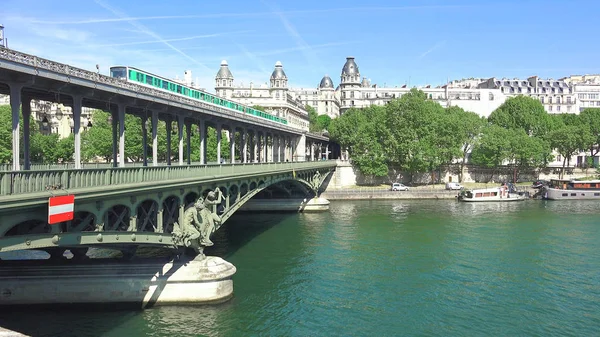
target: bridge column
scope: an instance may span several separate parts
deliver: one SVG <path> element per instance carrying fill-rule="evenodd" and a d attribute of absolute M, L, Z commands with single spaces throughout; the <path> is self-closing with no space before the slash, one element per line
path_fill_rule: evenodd
<path fill-rule="evenodd" d="M 20 126 L 19 128 L 20 120 L 21 98 L 21 91 L 24 85 L 14 83 L 10 85 L 10 101 L 12 116 L 12 170 L 16 171 L 20 170 Z"/>
<path fill-rule="evenodd" d="M 113 161 L 112 166 L 117 168 L 118 164 L 118 134 L 117 130 L 118 124 L 118 111 L 113 110 L 115 109 L 110 109 L 112 126 L 112 149 Z"/>
<path fill-rule="evenodd" d="M 178 133 L 178 163 L 180 166 L 183 165 L 184 160 L 183 141 L 184 120 L 185 116 L 179 115 L 177 119 Z"/>
<path fill-rule="evenodd" d="M 119 131 L 119 167 L 125 167 L 125 110 L 126 108 L 124 104 L 118 104 Z"/>
<path fill-rule="evenodd" d="M 148 118 L 147 114 L 144 114 L 141 119 L 142 125 L 142 138 L 143 158 L 143 166 L 146 167 L 148 166 L 147 150 L 148 146 L 148 135 L 147 124 Z"/>
<path fill-rule="evenodd" d="M 200 148 L 200 164 L 206 164 L 206 143 L 207 145 L 206 138 L 206 127 L 205 122 L 204 120 L 200 120 L 199 124 Z"/>
<path fill-rule="evenodd" d="M 219 122 L 216 127 L 217 139 L 217 161 L 220 165 L 221 163 L 221 146 L 222 130 L 222 126 Z"/>
<path fill-rule="evenodd" d="M 310 160 L 313 161 L 314 161 L 314 143 L 312 142 L 308 143 L 310 144 Z"/>
<path fill-rule="evenodd" d="M 271 150 L 270 154 L 271 162 L 275 162 L 276 143 L 276 139 L 275 134 L 271 133 L 271 144 L 270 148 Z"/>
<path fill-rule="evenodd" d="M 257 162 L 258 148 L 258 132 L 255 130 L 253 130 L 252 137 L 252 160 L 253 162 Z"/>
<path fill-rule="evenodd" d="M 303 134 L 301 136 L 297 137 L 296 136 L 295 143 L 296 141 L 295 147 L 295 151 L 296 161 L 305 161 L 306 159 L 306 136 L 307 135 Z"/>
<path fill-rule="evenodd" d="M 187 154 L 186 152 L 187 165 L 191 165 L 191 136 L 192 128 L 191 130 L 192 125 L 191 123 L 187 123 L 186 126 L 186 138 Z"/>
<path fill-rule="evenodd" d="M 243 163 L 247 163 L 248 162 L 248 158 L 247 154 L 248 150 L 248 129 L 244 128 L 242 130 L 242 161 Z"/>
<path fill-rule="evenodd" d="M 31 97 L 24 97 L 22 100 L 23 127 L 23 135 L 24 157 L 24 170 L 30 170 L 30 127 L 31 105 Z"/>
<path fill-rule="evenodd" d="M 152 127 L 152 152 L 153 166 L 157 166 L 158 164 L 158 140 L 157 136 L 158 136 L 157 132 L 158 122 L 158 112 L 156 111 L 152 111 L 151 121 Z"/>
<path fill-rule="evenodd" d="M 235 126 L 231 126 L 233 127 L 230 127 L 229 137 L 230 153 L 230 163 L 233 164 L 235 163 L 235 130 L 236 130 Z"/>
<path fill-rule="evenodd" d="M 266 132 L 263 132 L 263 135 L 264 141 L 262 145 L 263 149 L 263 162 L 268 162 L 267 143 L 268 145 L 268 136 Z"/>
<path fill-rule="evenodd" d="M 329 160 L 330 151 L 329 150 L 329 144 L 327 144 L 325 150 L 325 155 L 327 160 Z"/>
<path fill-rule="evenodd" d="M 282 162 L 281 157 L 281 145 L 282 139 L 281 135 L 278 135 L 277 138 L 277 162 Z"/>
<path fill-rule="evenodd" d="M 73 158 L 75 166 L 75 169 L 81 169 L 81 135 L 80 133 L 81 123 L 82 101 L 83 97 L 79 95 L 72 95 L 73 103 L 72 107 L 73 111 L 73 121 L 74 143 L 74 153 Z"/>
<path fill-rule="evenodd" d="M 166 140 L 167 144 L 166 151 L 166 163 L 169 167 L 171 164 L 171 145 L 172 125 L 172 120 L 171 116 L 168 116 L 165 121 L 166 123 Z"/>

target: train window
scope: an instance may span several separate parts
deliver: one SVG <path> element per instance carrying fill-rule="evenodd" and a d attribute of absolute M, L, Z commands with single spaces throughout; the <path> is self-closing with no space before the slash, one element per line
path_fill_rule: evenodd
<path fill-rule="evenodd" d="M 146 84 L 148 84 L 152 85 L 153 81 L 153 77 L 148 75 L 146 75 Z"/>
<path fill-rule="evenodd" d="M 123 79 L 126 78 L 126 68 L 120 67 L 114 67 L 110 69 L 110 71 L 111 77 Z"/>
<path fill-rule="evenodd" d="M 162 88 L 168 90 L 168 84 L 169 84 L 168 82 L 163 80 L 162 83 Z"/>
<path fill-rule="evenodd" d="M 182 87 L 179 85 L 177 85 L 176 89 L 177 93 L 181 94 L 182 92 Z"/>

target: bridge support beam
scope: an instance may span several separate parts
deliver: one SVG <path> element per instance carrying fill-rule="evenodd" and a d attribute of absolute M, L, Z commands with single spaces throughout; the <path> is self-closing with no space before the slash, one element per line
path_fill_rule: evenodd
<path fill-rule="evenodd" d="M 248 160 L 247 154 L 248 150 L 248 131 L 245 127 L 243 130 L 242 128 L 242 162 L 247 164 Z"/>
<path fill-rule="evenodd" d="M 277 135 L 277 162 L 281 162 L 281 143 L 282 139 L 281 135 Z"/>
<path fill-rule="evenodd" d="M 117 119 L 118 112 L 114 112 L 116 111 L 112 109 L 111 110 L 112 134 L 112 145 L 113 167 L 117 167 L 118 163 L 118 134 L 117 130 L 118 122 L 118 117 Z"/>
<path fill-rule="evenodd" d="M 75 169 L 81 169 L 81 135 L 80 131 L 81 127 L 81 123 L 82 103 L 83 97 L 79 95 L 72 96 L 73 102 L 72 108 L 73 110 L 73 121 L 74 143 L 74 153 L 73 157 L 75 166 Z"/>
<path fill-rule="evenodd" d="M 200 164 L 206 164 L 206 145 L 207 144 L 206 137 L 206 127 L 205 122 L 204 120 L 200 120 L 199 124 L 200 142 Z"/>
<path fill-rule="evenodd" d="M 253 130 L 252 139 L 252 161 L 254 162 L 258 162 L 258 149 L 259 137 L 258 132 L 255 130 Z"/>
<path fill-rule="evenodd" d="M 19 126 L 20 122 L 21 96 L 22 84 L 12 83 L 10 86 L 10 101 L 12 116 L 12 152 L 13 150 L 12 159 L 12 170 L 16 171 L 20 170 L 20 130 Z"/>
<path fill-rule="evenodd" d="M 119 167 L 125 167 L 125 112 L 126 106 L 123 104 L 118 104 L 118 108 L 119 130 Z"/>
<path fill-rule="evenodd" d="M 143 162 L 143 166 L 146 167 L 148 166 L 148 160 L 147 155 L 148 151 L 148 136 L 147 123 L 148 117 L 145 113 L 141 118 L 142 126 L 142 134 Z"/>
<path fill-rule="evenodd" d="M 186 160 L 187 165 L 191 165 L 191 139 L 192 125 L 191 123 L 187 123 L 186 126 L 186 145 L 187 147 Z"/>
<path fill-rule="evenodd" d="M 221 124 L 217 124 L 216 128 L 217 138 L 217 161 L 220 165 L 221 163 L 221 146 L 222 130 L 222 126 Z"/>
<path fill-rule="evenodd" d="M 166 163 L 169 167 L 171 164 L 171 145 L 172 125 L 172 119 L 169 115 L 166 119 L 166 139 L 167 143 L 166 154 Z"/>
<path fill-rule="evenodd" d="M 183 165 L 184 161 L 183 136 L 184 125 L 185 119 L 184 121 L 184 116 L 180 115 L 178 115 L 177 123 L 178 129 L 178 163 L 180 166 Z"/>
<path fill-rule="evenodd" d="M 158 112 L 156 111 L 152 111 L 151 121 L 152 129 L 152 154 L 153 166 L 157 166 L 158 164 L 158 140 L 157 136 L 158 136 L 157 132 L 158 122 Z"/>
<path fill-rule="evenodd" d="M 261 145 L 262 145 L 263 151 L 262 150 L 263 160 L 264 162 L 268 162 L 267 143 L 268 145 L 268 136 L 266 132 L 263 132 L 263 140 L 264 140 Z"/>
<path fill-rule="evenodd" d="M 233 164 L 235 163 L 235 130 L 236 130 L 235 126 L 231 126 L 233 127 L 230 127 L 229 137 L 230 153 L 230 163 Z"/>
<path fill-rule="evenodd" d="M 29 171 L 30 167 L 30 127 L 31 105 L 31 98 L 25 96 L 22 100 L 23 127 L 24 164 L 24 169 Z"/>

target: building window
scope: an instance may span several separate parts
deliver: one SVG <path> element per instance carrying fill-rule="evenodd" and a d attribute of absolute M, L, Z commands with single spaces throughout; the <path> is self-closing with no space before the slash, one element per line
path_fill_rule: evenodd
<path fill-rule="evenodd" d="M 567 106 L 567 112 L 571 112 L 571 106 Z"/>
<path fill-rule="evenodd" d="M 558 162 L 562 162 L 562 156 L 561 155 L 557 155 L 557 158 L 556 158 Z"/>
<path fill-rule="evenodd" d="M 567 97 L 567 104 L 571 104 L 571 97 Z"/>
<path fill-rule="evenodd" d="M 559 113 L 561 110 L 561 106 L 557 106 L 557 109 L 556 109 Z"/>
<path fill-rule="evenodd" d="M 550 104 L 554 103 L 553 102 L 552 97 L 549 97 L 548 102 Z"/>
<path fill-rule="evenodd" d="M 544 97 L 540 97 L 540 100 L 543 105 L 545 102 Z"/>
<path fill-rule="evenodd" d="M 551 113 L 553 111 L 552 106 L 548 106 L 548 109 Z"/>

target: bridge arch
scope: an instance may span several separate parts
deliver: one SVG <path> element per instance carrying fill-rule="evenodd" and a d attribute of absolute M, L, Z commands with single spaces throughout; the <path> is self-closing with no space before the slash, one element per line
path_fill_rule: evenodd
<path fill-rule="evenodd" d="M 163 199 L 162 205 L 163 229 L 163 233 L 171 233 L 175 222 L 178 222 L 179 218 L 179 209 L 181 205 L 181 197 L 171 194 Z"/>

